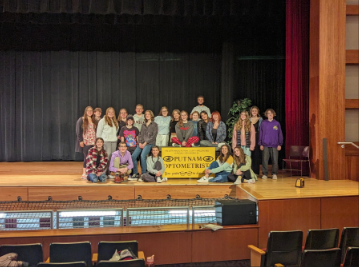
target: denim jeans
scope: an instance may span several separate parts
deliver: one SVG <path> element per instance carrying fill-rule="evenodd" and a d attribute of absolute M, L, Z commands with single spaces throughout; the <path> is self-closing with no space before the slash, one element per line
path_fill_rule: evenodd
<path fill-rule="evenodd" d="M 226 182 L 228 181 L 227 177 L 230 173 L 231 172 L 227 172 L 223 171 L 215 174 L 215 178 L 210 179 L 209 182 Z M 209 170 L 214 169 L 219 167 L 219 165 L 217 161 L 213 161 L 208 168 Z"/>
<path fill-rule="evenodd" d="M 103 173 L 98 177 L 96 174 L 92 173 L 90 173 L 87 177 L 88 180 L 94 183 L 98 182 L 98 181 L 102 182 L 106 182 L 107 177 L 105 172 Z"/>
<path fill-rule="evenodd" d="M 142 149 L 138 146 L 137 146 L 132 155 L 132 160 L 134 165 L 133 170 L 133 174 L 137 174 L 138 173 L 137 164 L 137 159 L 139 156 L 140 154 L 140 162 L 141 166 L 142 174 L 146 173 L 147 169 L 146 160 L 147 156 L 150 152 L 153 145 L 149 144 L 148 144 Z"/>
<path fill-rule="evenodd" d="M 268 163 L 269 157 L 271 157 L 272 163 L 272 175 L 279 173 L 278 172 L 278 152 L 277 148 L 273 147 L 264 147 L 262 158 L 262 173 L 267 176 L 268 172 Z"/>

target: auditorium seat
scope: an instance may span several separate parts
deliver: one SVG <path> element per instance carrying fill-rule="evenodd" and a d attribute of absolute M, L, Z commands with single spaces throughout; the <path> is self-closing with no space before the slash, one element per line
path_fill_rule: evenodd
<path fill-rule="evenodd" d="M 252 245 L 249 245 L 250 253 L 251 266 L 267 266 L 265 267 L 275 266 L 275 264 L 281 264 L 285 266 L 300 266 L 302 247 L 303 231 L 271 231 L 269 235 L 266 252 Z"/>
<path fill-rule="evenodd" d="M 85 261 L 79 261 L 79 262 L 55 263 L 46 263 L 42 262 L 37 265 L 39 267 L 85 267 L 87 266 Z"/>
<path fill-rule="evenodd" d="M 50 255 L 49 262 L 54 263 L 77 262 L 85 261 L 88 267 L 92 265 L 91 246 L 90 242 L 83 242 L 61 243 L 50 243 Z"/>
<path fill-rule="evenodd" d="M 36 244 L 32 244 L 10 245 L 1 245 L 0 248 L 0 256 L 2 256 L 9 253 L 14 253 L 18 254 L 18 259 L 16 260 L 21 261 L 28 262 L 30 267 L 31 266 L 36 266 L 39 262 L 43 262 L 43 253 L 42 244 L 40 243 L 34 243 Z"/>
<path fill-rule="evenodd" d="M 135 259 L 131 260 L 115 261 L 102 260 L 98 262 L 97 266 L 100 267 L 143 267 L 145 266 L 145 262 L 144 259 Z"/>
<path fill-rule="evenodd" d="M 347 267 L 359 267 L 359 247 L 348 247 L 346 252 L 344 261 L 342 266 Z"/>
<path fill-rule="evenodd" d="M 113 255 L 116 249 L 118 251 L 130 248 L 133 253 L 137 256 L 138 256 L 138 242 L 134 240 L 135 241 L 113 241 L 115 242 L 109 241 L 100 241 L 98 244 L 98 249 L 97 260 L 95 261 L 105 260 L 109 260 Z M 94 260 L 94 255 L 93 257 L 93 262 Z"/>
<path fill-rule="evenodd" d="M 335 228 L 333 229 L 316 229 L 310 230 L 308 231 L 304 250 L 320 250 L 336 248 L 338 247 L 339 239 L 339 229 Z"/>
<path fill-rule="evenodd" d="M 344 227 L 342 232 L 340 244 L 341 254 L 341 262 L 344 262 L 345 254 L 347 250 L 348 247 L 359 247 L 359 228 L 357 227 Z"/>
<path fill-rule="evenodd" d="M 301 263 L 301 267 L 340 267 L 341 252 L 340 248 L 334 248 L 336 249 L 318 250 L 304 250 L 302 256 Z"/>

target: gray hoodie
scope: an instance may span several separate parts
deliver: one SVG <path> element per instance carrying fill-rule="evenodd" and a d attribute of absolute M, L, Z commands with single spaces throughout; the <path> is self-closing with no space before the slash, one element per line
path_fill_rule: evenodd
<path fill-rule="evenodd" d="M 146 123 L 142 124 L 141 130 L 139 135 L 138 137 L 138 141 L 139 143 L 143 143 L 145 142 L 148 144 L 155 145 L 156 143 L 156 139 L 158 132 L 158 124 L 153 121 L 148 125 L 150 126 L 146 126 Z"/>
<path fill-rule="evenodd" d="M 181 127 L 180 128 L 179 123 L 176 124 L 175 129 L 177 137 L 180 141 L 181 142 L 185 141 L 187 142 L 190 137 L 192 137 L 194 129 L 194 126 L 192 122 L 188 121 L 187 123 L 183 123 L 183 126 Z"/>

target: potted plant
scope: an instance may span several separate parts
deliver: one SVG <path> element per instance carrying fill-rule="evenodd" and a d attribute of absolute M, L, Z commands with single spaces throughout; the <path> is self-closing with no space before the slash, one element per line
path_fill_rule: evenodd
<path fill-rule="evenodd" d="M 228 115 L 230 115 L 229 119 L 226 122 L 226 124 L 228 128 L 228 143 L 231 144 L 232 144 L 232 140 L 233 130 L 235 124 L 238 120 L 241 112 L 245 110 L 248 110 L 251 105 L 252 101 L 250 99 L 246 98 L 243 99 L 237 100 L 236 99 L 233 104 L 229 111 Z"/>

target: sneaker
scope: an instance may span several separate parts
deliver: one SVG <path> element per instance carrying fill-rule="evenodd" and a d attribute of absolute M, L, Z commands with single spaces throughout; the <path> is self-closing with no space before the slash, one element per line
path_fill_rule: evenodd
<path fill-rule="evenodd" d="M 254 184 L 255 183 L 255 179 L 250 179 L 246 182 Z"/>
<path fill-rule="evenodd" d="M 190 145 L 193 147 L 195 147 L 195 144 L 193 143 Z"/>
<path fill-rule="evenodd" d="M 145 181 L 140 178 L 136 181 L 140 182 L 144 182 Z"/>
<path fill-rule="evenodd" d="M 161 177 L 157 177 L 156 180 L 156 182 L 161 183 L 162 181 Z"/>
<path fill-rule="evenodd" d="M 87 175 L 86 174 L 82 174 L 81 178 L 83 179 L 87 179 Z"/>
<path fill-rule="evenodd" d="M 263 179 L 268 179 L 267 175 L 263 175 L 262 178 Z"/>
<path fill-rule="evenodd" d="M 272 177 L 273 180 L 276 180 L 277 179 L 277 175 L 275 174 L 273 174 Z"/>
<path fill-rule="evenodd" d="M 176 143 L 172 143 L 173 148 L 174 147 L 178 145 Z"/>
<path fill-rule="evenodd" d="M 138 174 L 134 174 L 128 177 L 128 180 L 131 181 L 137 181 L 139 178 L 139 174 L 137 173 Z"/>
<path fill-rule="evenodd" d="M 237 180 L 233 183 L 236 185 L 242 184 L 241 183 L 241 178 L 237 178 Z"/>
<path fill-rule="evenodd" d="M 162 180 L 162 182 L 166 182 L 168 180 L 167 177 L 163 177 Z"/>
<path fill-rule="evenodd" d="M 110 174 L 108 175 L 108 179 L 114 179 L 115 177 Z"/>
<path fill-rule="evenodd" d="M 197 181 L 197 182 L 202 183 L 208 182 L 209 178 L 208 178 L 204 176 L 198 180 Z"/>

